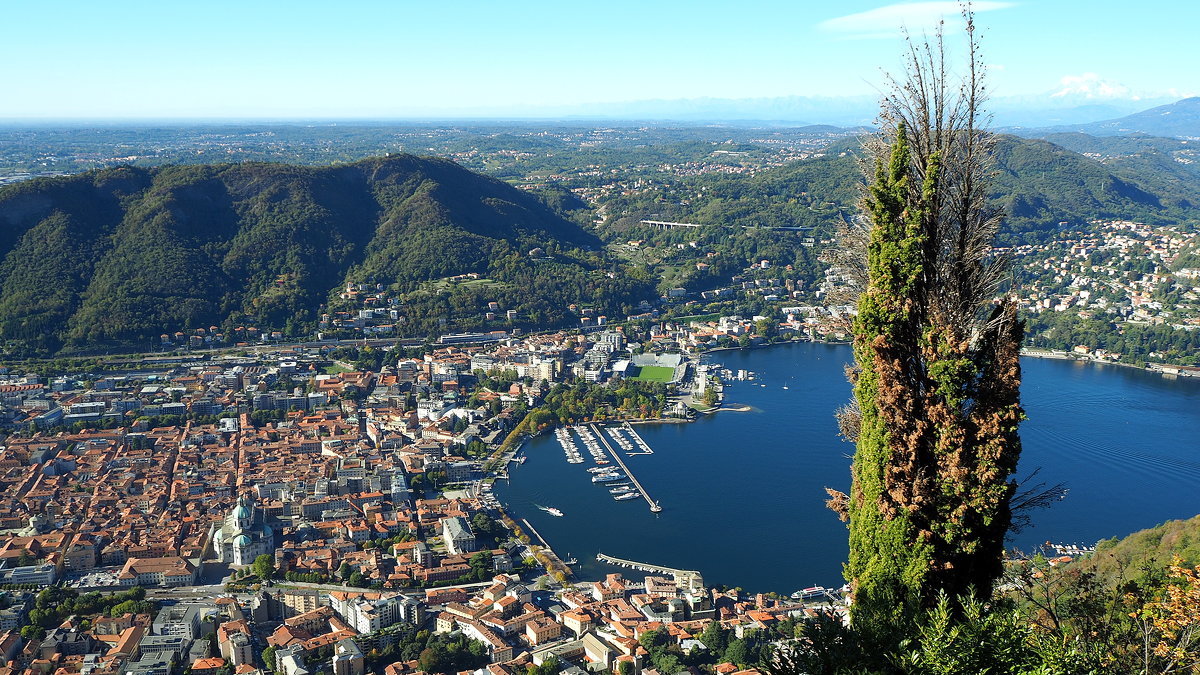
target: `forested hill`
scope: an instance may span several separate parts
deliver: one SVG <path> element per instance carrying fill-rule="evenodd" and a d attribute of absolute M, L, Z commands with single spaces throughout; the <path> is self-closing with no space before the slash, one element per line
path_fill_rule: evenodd
<path fill-rule="evenodd" d="M 1004 243 L 1047 240 L 1058 230 L 1060 221 L 1075 224 L 1097 218 L 1126 218 L 1161 223 L 1196 219 L 1194 207 L 1200 203 L 1200 174 L 1173 160 L 1172 155 L 1147 146 L 1134 167 L 1131 157 L 1106 163 L 1048 142 L 1003 135 L 996 138 L 992 199 L 1008 214 L 1001 238 Z M 706 224 L 827 227 L 856 214 L 862 178 L 858 159 L 862 144 L 850 139 L 834 144 L 821 157 L 798 161 L 748 178 L 741 176 L 707 176 L 687 203 L 671 211 L 659 200 L 643 197 L 645 211 L 660 219 L 675 219 Z M 629 203 L 626 212 L 637 215 L 639 204 Z"/>
<path fill-rule="evenodd" d="M 0 191 L 0 338 L 42 352 L 144 344 L 166 331 L 241 323 L 279 329 L 292 322 L 314 323 L 319 310 L 346 283 L 373 283 L 411 292 L 430 280 L 471 272 L 499 274 L 526 288 L 520 308 L 544 321 L 565 320 L 563 306 L 571 302 L 593 303 L 612 311 L 650 294 L 645 282 L 629 279 L 616 266 L 605 271 L 598 240 L 529 194 L 445 160 L 399 155 L 322 168 L 262 163 L 110 169 L 16 184 Z M 526 254 L 535 247 L 544 247 L 558 283 L 540 284 L 542 266 Z"/>

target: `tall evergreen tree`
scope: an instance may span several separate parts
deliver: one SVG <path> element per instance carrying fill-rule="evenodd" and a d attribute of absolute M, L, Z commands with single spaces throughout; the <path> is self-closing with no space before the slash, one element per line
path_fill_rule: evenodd
<path fill-rule="evenodd" d="M 842 413 L 843 431 L 857 441 L 850 495 L 835 495 L 831 504 L 850 520 L 850 557 L 845 571 L 854 593 L 851 621 L 865 634 L 885 641 L 904 634 L 905 628 L 943 592 L 954 598 L 970 592 L 987 597 L 1002 568 L 1003 540 L 1011 522 L 1012 480 L 1020 451 L 1017 427 L 1021 419 L 1019 350 L 1024 331 L 1011 301 L 995 301 L 1004 267 L 989 251 L 1001 215 L 985 206 L 990 138 L 980 129 L 984 91 L 970 10 L 965 13 L 969 48 L 967 75 L 959 87 L 948 80 L 941 32 L 931 43 L 911 46 L 905 78 L 883 102 L 880 136 L 863 205 L 862 289 L 853 331 L 856 366 L 850 371 L 856 401 Z"/>

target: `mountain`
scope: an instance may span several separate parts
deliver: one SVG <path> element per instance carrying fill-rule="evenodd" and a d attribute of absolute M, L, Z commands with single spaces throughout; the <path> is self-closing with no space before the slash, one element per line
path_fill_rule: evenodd
<path fill-rule="evenodd" d="M 592 250 L 601 247 L 598 240 L 530 194 L 446 160 L 399 155 L 325 168 L 263 163 L 117 168 L 20 183 L 0 190 L 0 337 L 42 353 L 147 343 L 163 332 L 242 323 L 267 328 L 294 328 L 297 321 L 313 325 L 321 309 L 345 283 L 376 283 L 415 297 L 409 326 L 416 330 L 477 326 L 454 321 L 487 304 L 482 291 L 421 292 L 430 280 L 474 271 L 517 286 L 516 308 L 547 323 L 567 322 L 566 305 L 578 301 L 615 312 L 649 293 L 647 285 L 630 279 Z M 525 253 L 536 246 L 557 254 L 536 262 Z"/>
<path fill-rule="evenodd" d="M 1200 174 L 1187 165 L 1151 148 L 1111 165 L 1043 140 L 1004 135 L 996 137 L 992 200 L 1008 214 L 1001 235 L 1001 242 L 1038 241 L 1053 236 L 1063 222 L 1078 224 L 1094 218 L 1127 218 L 1158 222 L 1196 220 L 1191 208 L 1200 203 Z M 746 179 L 738 177 L 715 177 L 708 180 L 703 199 L 696 199 L 683 211 L 661 215 L 702 223 L 779 226 L 790 225 L 822 228 L 827 232 L 832 225 L 855 214 L 862 174 L 859 168 L 860 142 L 848 139 L 831 145 L 822 157 L 796 162 Z"/>
<path fill-rule="evenodd" d="M 1040 127 L 1013 131 L 1025 136 L 1043 136 L 1048 133 L 1075 132 L 1098 136 L 1128 136 L 1138 134 L 1153 136 L 1200 139 L 1200 97 L 1191 97 L 1113 119 L 1087 123 Z"/>

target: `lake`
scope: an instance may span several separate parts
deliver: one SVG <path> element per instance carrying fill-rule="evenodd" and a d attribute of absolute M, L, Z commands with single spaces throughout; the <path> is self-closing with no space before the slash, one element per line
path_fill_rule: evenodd
<path fill-rule="evenodd" d="M 510 482 L 499 481 L 494 491 L 515 518 L 527 518 L 560 555 L 579 558 L 578 574 L 585 579 L 620 570 L 594 561 L 598 552 L 621 558 L 703 572 L 707 584 L 740 586 L 748 590 L 790 592 L 810 585 L 839 586 L 848 548 L 846 527 L 824 505 L 826 486 L 848 491 L 851 445 L 839 439 L 833 411 L 851 397 L 843 366 L 853 358 L 848 346 L 798 343 L 762 349 L 711 353 L 708 361 L 755 372 L 757 380 L 727 385 L 726 402 L 751 406 L 751 412 L 722 411 L 689 424 L 647 424 L 634 427 L 655 452 L 624 460 L 663 511 L 651 514 L 645 500 L 613 501 L 607 489 L 590 482 L 592 462 L 569 464 L 553 434 L 544 434 L 525 445 L 526 463 L 512 466 Z M 1058 360 L 1025 358 L 1022 396 L 1029 419 L 1022 426 L 1023 451 L 1017 476 L 1022 479 L 1040 466 L 1037 482 L 1066 483 L 1070 493 L 1052 507 L 1035 513 L 1033 527 L 1010 537 L 1009 546 L 1029 550 L 1046 541 L 1087 544 L 1200 513 L 1200 380 L 1171 379 L 1135 369 Z M 537 507 L 557 507 L 566 515 L 554 517 Z"/>

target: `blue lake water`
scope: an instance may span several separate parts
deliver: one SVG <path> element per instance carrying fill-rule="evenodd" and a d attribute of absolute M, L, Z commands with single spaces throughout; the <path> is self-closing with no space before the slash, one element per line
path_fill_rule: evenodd
<path fill-rule="evenodd" d="M 639 425 L 635 427 L 655 453 L 624 460 L 664 511 L 653 515 L 644 500 L 613 501 L 607 489 L 590 482 L 592 461 L 571 465 L 551 433 L 528 442 L 526 464 L 512 466 L 510 482 L 498 482 L 495 493 L 515 517 L 528 519 L 560 555 L 579 558 L 578 573 L 586 578 L 618 570 L 594 561 L 598 551 L 621 558 L 701 571 L 709 585 L 740 586 L 748 590 L 789 592 L 809 585 L 839 586 L 847 548 L 846 526 L 824 507 L 825 486 L 848 490 L 851 444 L 840 441 L 832 412 L 851 396 L 842 370 L 852 357 L 846 345 L 792 344 L 757 350 L 720 352 L 708 358 L 729 368 L 756 372 L 755 382 L 733 382 L 726 390 L 727 403 L 751 405 L 753 412 L 724 411 L 690 424 Z M 1023 451 L 1018 478 L 1040 466 L 1038 481 L 1068 484 L 1067 498 L 1035 514 L 1033 527 L 1011 537 L 1009 544 L 1029 551 L 1043 541 L 1088 543 L 1200 513 L 1200 380 L 1172 380 L 1134 369 L 1043 359 L 1024 359 L 1023 402 L 1029 418 L 1022 426 Z M 537 506 L 561 508 L 565 517 L 554 517 Z"/>

